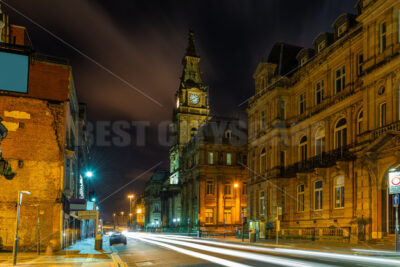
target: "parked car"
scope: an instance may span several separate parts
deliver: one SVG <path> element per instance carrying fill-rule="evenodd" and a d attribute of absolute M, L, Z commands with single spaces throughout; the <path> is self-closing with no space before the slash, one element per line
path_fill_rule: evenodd
<path fill-rule="evenodd" d="M 114 244 L 119 244 L 124 243 L 122 244 L 127 245 L 127 238 L 123 233 L 119 232 L 114 232 L 110 237 L 109 241 L 111 246 Z"/>

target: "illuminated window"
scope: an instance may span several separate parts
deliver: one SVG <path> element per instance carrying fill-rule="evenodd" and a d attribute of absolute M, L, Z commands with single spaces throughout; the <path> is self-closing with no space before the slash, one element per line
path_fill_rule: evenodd
<path fill-rule="evenodd" d="M 232 224 L 232 210 L 230 209 L 224 209 L 224 223 L 227 224 Z"/>
<path fill-rule="evenodd" d="M 206 209 L 205 214 L 206 219 L 205 223 L 208 224 L 213 224 L 214 222 L 214 209 L 210 208 L 211 209 Z"/>
<path fill-rule="evenodd" d="M 325 132 L 324 128 L 321 128 L 317 130 L 315 137 L 315 155 L 318 156 L 323 155 L 321 154 L 325 152 Z"/>
<path fill-rule="evenodd" d="M 342 175 L 340 176 L 338 176 L 335 181 L 335 208 L 343 208 L 344 206 L 344 176 Z"/>
<path fill-rule="evenodd" d="M 231 157 L 231 153 L 227 153 L 226 156 L 226 163 L 227 165 L 231 165 L 232 164 Z"/>
<path fill-rule="evenodd" d="M 316 83 L 315 90 L 315 104 L 317 105 L 322 103 L 323 97 L 323 91 L 324 83 L 322 79 L 320 82 Z"/>
<path fill-rule="evenodd" d="M 323 206 L 322 204 L 323 202 L 323 192 L 322 181 L 316 181 L 314 185 L 314 210 L 322 210 Z"/>
<path fill-rule="evenodd" d="M 299 185 L 297 188 L 297 211 L 299 212 L 303 212 L 304 210 L 304 183 L 303 185 Z"/>
<path fill-rule="evenodd" d="M 345 67 L 343 66 L 341 67 L 335 71 L 335 92 L 338 93 L 339 93 L 344 90 L 345 86 Z"/>
<path fill-rule="evenodd" d="M 260 194 L 260 206 L 259 204 L 260 210 L 260 215 L 264 215 L 265 213 L 265 207 L 266 209 L 265 202 L 265 195 L 264 191 L 261 191 Z"/>
<path fill-rule="evenodd" d="M 386 48 L 386 23 L 384 22 L 379 25 L 379 52 L 382 53 Z"/>
<path fill-rule="evenodd" d="M 343 118 L 339 120 L 335 127 L 335 140 L 334 145 L 335 149 L 343 148 L 347 143 L 347 124 L 346 119 Z"/>
<path fill-rule="evenodd" d="M 213 152 L 209 152 L 208 155 L 208 162 L 210 165 L 214 164 L 214 153 Z"/>
<path fill-rule="evenodd" d="M 304 113 L 306 108 L 306 100 L 305 93 L 303 93 L 299 95 L 299 101 L 298 99 L 299 103 L 298 101 L 299 107 L 299 115 Z"/>
<path fill-rule="evenodd" d="M 209 195 L 214 195 L 214 190 L 215 186 L 214 185 L 214 181 L 210 180 L 208 180 L 206 184 L 206 194 Z"/>
<path fill-rule="evenodd" d="M 386 103 L 381 103 L 379 106 L 379 126 L 382 127 L 386 125 Z"/>
<path fill-rule="evenodd" d="M 224 194 L 227 195 L 232 195 L 232 187 L 230 183 L 228 183 L 224 185 Z"/>

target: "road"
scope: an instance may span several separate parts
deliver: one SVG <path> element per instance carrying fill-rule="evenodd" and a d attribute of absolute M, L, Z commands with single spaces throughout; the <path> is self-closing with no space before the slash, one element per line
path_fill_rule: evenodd
<path fill-rule="evenodd" d="M 128 245 L 114 245 L 113 249 L 123 262 L 130 266 L 219 266 L 241 267 L 254 266 L 294 266 L 298 267 L 307 266 L 391 266 L 400 266 L 400 258 L 390 257 L 364 256 L 348 254 L 343 254 L 301 250 L 297 249 L 255 246 L 237 243 L 228 243 L 182 236 L 140 233 L 127 233 L 128 239 Z"/>

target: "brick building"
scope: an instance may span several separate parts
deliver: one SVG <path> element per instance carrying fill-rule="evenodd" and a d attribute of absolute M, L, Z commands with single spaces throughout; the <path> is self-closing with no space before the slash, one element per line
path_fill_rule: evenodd
<path fill-rule="evenodd" d="M 358 0 L 356 6 L 357 14 L 342 14 L 332 24 L 332 33 L 321 33 L 313 40 L 313 48 L 306 48 L 280 43 L 273 47 L 267 59 L 260 62 L 255 72 L 255 95 L 250 99 L 248 108 L 249 128 L 249 143 L 248 214 L 252 222 L 251 226 L 257 229 L 261 238 L 276 228 L 277 207 L 282 207 L 281 226 L 283 236 L 325 239 L 349 240 L 353 242 L 385 238 L 394 239 L 394 211 L 388 189 L 388 174 L 398 172 L 400 149 L 399 143 L 400 97 L 399 79 L 400 61 L 400 3 L 395 1 L 377 0 Z"/>
<path fill-rule="evenodd" d="M 0 94 L 0 116 L 3 120 L 2 123 L 8 131 L 7 135 L 1 142 L 2 158 L 8 165 L 6 170 L 2 170 L 0 193 L 0 249 L 12 249 L 15 236 L 16 205 L 19 190 L 31 191 L 31 195 L 24 195 L 21 209 L 19 237 L 19 247 L 34 250 L 37 240 L 36 209 L 33 205 L 40 204 L 40 216 L 41 248 L 44 249 L 50 245 L 55 249 L 67 246 L 80 237 L 81 224 L 75 213 L 69 210 L 69 199 L 73 198 L 84 199 L 87 195 L 85 183 L 81 174 L 87 163 L 89 150 L 85 142 L 87 135 L 85 128 L 86 115 L 84 105 L 79 106 L 73 81 L 72 68 L 66 60 L 34 53 L 25 28 L 9 24 L 9 17 L 2 12 L 0 25 L 1 33 L 0 51 L 3 61 L 0 68 L 10 67 L 5 71 L 8 79 L 2 78 Z M 17 76 L 26 79 L 26 88 L 22 88 L 23 84 L 15 84 L 19 89 L 13 88 Z M 27 69 L 14 67 L 25 60 Z M 11 82 L 10 88 L 3 84 L 5 80 Z M 8 66 L 4 66 L 4 58 L 9 59 Z M 22 74 L 26 71 L 26 77 Z"/>

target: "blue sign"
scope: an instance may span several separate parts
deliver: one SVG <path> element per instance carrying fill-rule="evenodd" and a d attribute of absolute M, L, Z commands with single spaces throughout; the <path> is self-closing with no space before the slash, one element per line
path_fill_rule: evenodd
<path fill-rule="evenodd" d="M 393 205 L 394 207 L 398 207 L 399 205 L 399 198 L 400 198 L 398 194 L 394 194 L 396 195 L 393 195 Z"/>
<path fill-rule="evenodd" d="M 0 90 L 21 93 L 28 93 L 28 82 L 29 62 L 29 58 L 27 55 L 23 55 L 5 52 L 0 51 Z"/>

